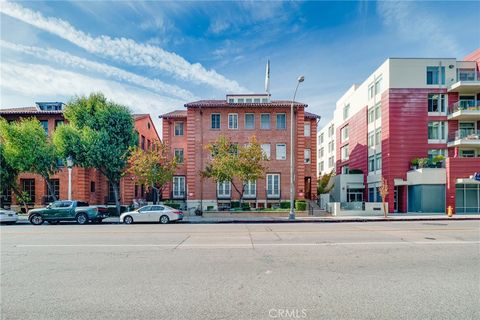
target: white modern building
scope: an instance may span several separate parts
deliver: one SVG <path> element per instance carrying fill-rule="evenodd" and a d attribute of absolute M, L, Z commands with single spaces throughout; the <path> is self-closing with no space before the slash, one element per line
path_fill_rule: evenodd
<path fill-rule="evenodd" d="M 317 141 L 318 176 L 335 171 L 335 166 L 336 156 L 335 145 L 336 135 L 335 131 L 334 120 L 332 120 L 324 126 L 318 134 Z"/>
<path fill-rule="evenodd" d="M 480 182 L 472 178 L 480 169 L 480 48 L 461 60 L 450 58 L 388 58 L 359 85 L 354 85 L 337 101 L 333 121 L 319 130 L 318 173 L 328 171 L 327 166 L 322 164 L 326 156 L 327 134 L 332 126 L 335 132 L 334 150 L 335 184 L 332 197 L 336 202 L 366 204 L 380 202 L 379 186 L 384 178 L 388 186 L 387 200 L 389 212 L 443 213 L 450 206 L 458 213 L 480 213 Z"/>

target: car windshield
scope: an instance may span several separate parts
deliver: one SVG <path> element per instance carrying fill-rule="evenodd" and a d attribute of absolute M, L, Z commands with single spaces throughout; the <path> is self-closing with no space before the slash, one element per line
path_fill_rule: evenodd
<path fill-rule="evenodd" d="M 62 203 L 61 207 L 65 208 L 66 207 L 70 207 L 72 205 L 72 201 L 62 201 Z"/>
<path fill-rule="evenodd" d="M 139 212 L 141 212 L 151 211 L 151 206 L 145 206 L 141 208 L 140 207 Z"/>
<path fill-rule="evenodd" d="M 56 201 L 52 203 L 48 206 L 51 208 L 59 208 L 63 206 L 62 203 L 64 202 L 60 201 Z"/>

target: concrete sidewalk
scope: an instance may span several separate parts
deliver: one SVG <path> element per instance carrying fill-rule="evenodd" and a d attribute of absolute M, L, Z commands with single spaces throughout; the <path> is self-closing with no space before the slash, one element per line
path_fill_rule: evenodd
<path fill-rule="evenodd" d="M 368 222 L 423 221 L 461 220 L 480 220 L 480 214 L 474 214 L 454 215 L 452 218 L 442 214 L 433 215 L 423 214 L 399 214 L 391 215 L 386 218 L 382 216 L 333 216 L 326 214 L 314 216 L 308 216 L 304 214 L 298 215 L 295 220 L 288 220 L 288 213 L 273 213 L 269 214 L 255 213 L 208 213 L 203 216 L 185 216 L 183 220 L 175 223 L 190 224 L 243 223 L 331 223 L 354 222 Z M 103 223 L 120 223 L 118 216 L 103 219 Z M 18 223 L 29 223 L 26 215 L 20 215 Z"/>
<path fill-rule="evenodd" d="M 455 215 L 450 218 L 446 215 L 441 214 L 433 215 L 398 214 L 389 216 L 385 218 L 383 216 L 333 216 L 326 214 L 314 216 L 310 216 L 303 214 L 298 215 L 295 220 L 288 220 L 288 213 L 276 213 L 272 214 L 252 213 L 245 214 L 239 213 L 230 213 L 208 213 L 203 216 L 185 216 L 183 220 L 176 223 L 206 224 L 225 223 L 331 223 L 354 222 L 373 222 L 396 221 L 415 221 L 470 220 L 480 220 L 480 214 L 460 215 Z M 108 218 L 103 221 L 108 222 L 119 223 L 118 218 Z"/>

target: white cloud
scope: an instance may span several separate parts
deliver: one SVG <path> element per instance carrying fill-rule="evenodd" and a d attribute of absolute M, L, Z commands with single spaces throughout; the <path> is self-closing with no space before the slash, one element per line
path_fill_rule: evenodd
<path fill-rule="evenodd" d="M 143 87 L 161 94 L 165 94 L 186 100 L 194 100 L 196 99 L 192 93 L 176 86 L 167 84 L 157 79 L 152 79 L 145 77 L 114 67 L 82 58 L 54 49 L 48 49 L 32 46 L 28 46 L 16 44 L 2 40 L 0 40 L 0 47 L 12 50 L 26 54 L 32 55 L 38 58 L 44 59 L 48 61 L 54 61 L 61 64 L 81 69 L 100 73 L 105 76 L 110 77 L 136 85 Z"/>
<path fill-rule="evenodd" d="M 2 2 L 0 8 L 0 12 L 36 27 L 54 34 L 92 53 L 102 56 L 108 57 L 131 65 L 148 67 L 166 71 L 184 80 L 199 84 L 207 84 L 219 89 L 236 92 L 246 91 L 236 81 L 228 79 L 212 69 L 208 70 L 198 63 L 193 64 L 176 54 L 151 45 L 138 43 L 131 39 L 123 38 L 114 38 L 104 35 L 95 37 L 76 29 L 66 21 L 52 17 L 44 17 L 40 12 L 36 12 L 23 7 L 18 4 L 9 2 Z"/>
<path fill-rule="evenodd" d="M 185 101 L 164 97 L 145 90 L 126 85 L 113 81 L 95 78 L 69 71 L 59 69 L 44 65 L 19 63 L 2 63 L 0 68 L 1 72 L 0 76 L 1 92 L 14 92 L 16 97 L 24 96 L 31 101 L 32 97 L 42 97 L 49 96 L 52 100 L 56 100 L 60 97 L 72 97 L 76 95 L 88 95 L 92 92 L 101 92 L 108 98 L 120 104 L 128 106 L 135 113 L 146 113 L 151 114 L 152 119 L 155 123 L 158 131 L 161 129 L 158 115 L 165 113 L 174 109 L 182 109 Z M 7 95 L 2 97 L 3 106 L 10 107 Z"/>
<path fill-rule="evenodd" d="M 446 23 L 430 11 L 426 11 L 413 2 L 401 1 L 381 1 L 377 3 L 377 10 L 386 26 L 394 28 L 401 37 L 407 40 L 411 40 L 420 42 L 431 47 L 440 49 L 444 52 L 449 52 L 454 56 L 459 56 L 461 51 L 455 38 L 451 36 L 445 28 Z"/>

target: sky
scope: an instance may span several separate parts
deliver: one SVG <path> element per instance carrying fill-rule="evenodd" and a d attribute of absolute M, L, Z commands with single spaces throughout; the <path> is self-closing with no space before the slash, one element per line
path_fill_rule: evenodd
<path fill-rule="evenodd" d="M 332 118 L 336 102 L 353 83 L 360 83 L 388 57 L 449 57 L 461 59 L 480 46 L 480 1 L 380 1 L 309 1 L 305 2 L 257 1 L 166 2 L 162 1 L 1 1 L 0 5 L 1 33 L 0 108 L 31 106 L 37 101 L 69 101 L 74 97 L 100 91 L 113 101 L 126 105 L 135 113 L 150 113 L 160 132 L 159 115 L 182 107 L 187 102 L 204 99 L 225 99 L 226 93 L 264 93 L 266 61 L 270 60 L 270 91 L 274 100 L 291 100 L 298 76 L 304 75 L 305 79 L 298 91 L 296 100 L 309 104 L 307 111 L 321 115 L 321 126 Z"/>

